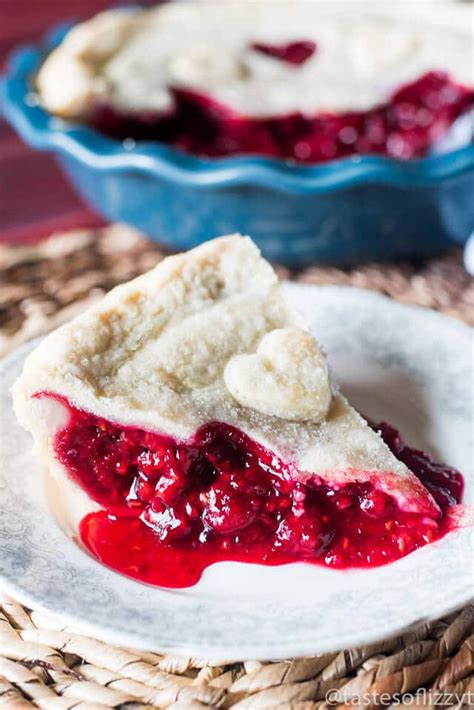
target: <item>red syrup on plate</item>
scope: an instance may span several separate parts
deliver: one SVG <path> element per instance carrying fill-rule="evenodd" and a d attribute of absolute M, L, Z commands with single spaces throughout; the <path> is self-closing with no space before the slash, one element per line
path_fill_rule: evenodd
<path fill-rule="evenodd" d="M 54 438 L 55 453 L 71 477 L 106 510 L 88 514 L 80 523 L 80 537 L 87 549 L 104 564 L 124 574 L 154 585 L 177 588 L 194 585 L 209 565 L 221 561 L 237 561 L 273 565 L 303 561 L 334 568 L 374 567 L 396 560 L 446 534 L 453 527 L 449 512 L 462 498 L 463 482 L 461 474 L 449 467 L 433 462 L 429 456 L 405 445 L 399 432 L 385 424 L 376 427 L 396 456 L 405 462 L 432 494 L 440 509 L 425 504 L 423 513 L 412 513 L 401 510 L 394 499 L 369 482 L 354 482 L 332 487 L 316 476 L 303 483 L 293 480 L 288 465 L 237 429 L 222 423 L 210 423 L 199 429 L 191 441 L 178 442 L 169 437 L 137 428 L 115 424 L 73 407 L 64 398 L 54 397 L 70 410 L 68 423 Z"/>
<path fill-rule="evenodd" d="M 170 87 L 175 102 L 173 110 L 165 115 L 154 112 L 124 113 L 107 104 L 98 106 L 89 121 L 101 132 L 118 139 L 133 138 L 137 140 L 162 142 L 194 155 L 212 157 L 236 155 L 259 155 L 287 159 L 302 163 L 319 163 L 356 154 L 383 155 L 404 160 L 426 155 L 431 147 L 444 136 L 455 120 L 474 105 L 474 90 L 458 84 L 446 73 L 432 71 L 395 91 L 387 102 L 368 111 L 336 114 L 330 113 L 319 113 L 315 115 L 296 113 L 275 117 L 252 118 L 241 115 L 207 95 L 189 90 Z"/>

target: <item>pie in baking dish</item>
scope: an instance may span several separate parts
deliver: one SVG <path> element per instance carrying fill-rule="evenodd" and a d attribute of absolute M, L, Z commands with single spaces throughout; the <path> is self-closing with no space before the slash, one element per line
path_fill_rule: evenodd
<path fill-rule="evenodd" d="M 405 160 L 426 154 L 459 116 L 474 105 L 472 62 L 472 9 L 459 3 L 323 2 L 316 0 L 205 0 L 165 3 L 151 9 L 114 9 L 76 26 L 44 62 L 36 82 L 43 106 L 56 115 L 89 123 L 113 137 L 161 141 L 198 155 L 259 154 L 313 163 L 355 154 L 382 154 Z"/>
<path fill-rule="evenodd" d="M 405 447 L 395 431 L 385 428 L 385 441 L 346 400 L 332 380 L 324 353 L 290 306 L 275 273 L 248 237 L 232 236 L 215 239 L 187 253 L 166 258 L 151 271 L 111 291 L 102 301 L 45 338 L 28 358 L 12 392 L 17 419 L 31 432 L 48 469 L 56 476 L 72 484 L 88 496 L 92 510 L 81 522 L 82 541 L 100 559 L 123 572 L 154 583 L 180 587 L 196 580 L 207 563 L 227 559 L 275 564 L 303 559 L 338 568 L 378 565 L 397 559 L 443 534 L 445 501 L 431 491 L 412 470 L 429 470 L 430 459 Z M 460 496 L 458 474 L 449 470 L 444 482 L 450 479 Z"/>

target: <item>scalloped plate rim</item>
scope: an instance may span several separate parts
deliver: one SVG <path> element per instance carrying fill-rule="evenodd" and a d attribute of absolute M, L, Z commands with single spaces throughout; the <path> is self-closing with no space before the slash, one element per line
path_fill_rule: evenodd
<path fill-rule="evenodd" d="M 409 607 L 403 609 L 389 624 L 381 625 L 378 621 L 372 626 L 367 625 L 363 628 L 338 629 L 334 637 L 318 639 L 318 629 L 315 625 L 305 640 L 279 639 L 261 640 L 256 632 L 254 639 L 213 640 L 212 644 L 182 639 L 164 634 L 155 644 L 148 629 L 148 636 L 118 627 L 113 619 L 104 624 L 85 619 L 83 615 L 67 609 L 51 610 L 51 605 L 34 592 L 0 573 L 0 581 L 5 590 L 27 606 L 52 614 L 66 624 L 116 645 L 175 653 L 217 657 L 226 660 L 238 660 L 242 658 L 282 658 L 320 653 L 372 642 L 403 632 L 417 624 L 450 612 L 471 600 L 472 592 L 467 574 L 465 580 L 466 584 L 434 601 L 430 599 L 430 604 L 425 613 L 411 613 Z M 450 333 L 468 346 L 474 331 L 466 325 L 421 307 L 401 305 L 382 295 L 356 288 L 332 286 L 317 286 L 290 284 L 289 295 L 303 306 L 303 311 L 307 310 L 310 302 L 334 302 L 346 306 L 374 309 L 378 314 L 391 311 L 394 318 L 422 321 L 425 327 Z M 33 344 L 29 343 L 21 347 L 0 363 L 0 375 L 5 372 L 31 349 Z M 142 590 L 149 588 L 118 576 L 113 572 L 100 568 L 112 585 L 120 579 L 125 587 L 133 586 Z M 196 600 L 178 590 L 165 595 L 186 601 L 181 606 L 196 604 Z M 98 569 L 97 563 L 89 557 L 87 565 L 92 573 Z M 417 553 L 419 562 L 423 559 L 424 548 Z M 227 604 L 227 611 L 233 611 L 235 606 L 232 602 Z M 283 569 L 290 570 L 296 565 L 288 565 Z M 241 603 L 236 608 L 245 613 Z M 4 483 L 0 472 L 0 485 Z M 300 563 L 297 567 L 310 567 Z M 395 568 L 391 565 L 382 569 Z"/>

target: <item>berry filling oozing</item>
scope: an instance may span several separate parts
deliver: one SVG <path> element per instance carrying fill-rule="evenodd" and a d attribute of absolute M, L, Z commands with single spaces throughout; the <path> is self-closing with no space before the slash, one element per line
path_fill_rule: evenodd
<path fill-rule="evenodd" d="M 315 42 L 310 40 L 304 40 L 281 44 L 273 44 L 258 42 L 251 43 L 252 49 L 266 55 L 294 65 L 301 65 L 311 57 L 315 53 L 317 46 Z"/>
<path fill-rule="evenodd" d="M 456 119 L 474 106 L 474 91 L 453 81 L 446 73 L 433 71 L 395 91 L 388 102 L 363 112 L 305 114 L 297 113 L 274 117 L 252 118 L 241 115 L 207 95 L 186 89 L 170 87 L 174 102 L 173 110 L 163 115 L 155 112 L 124 113 L 107 104 L 97 106 L 89 121 L 100 131 L 118 139 L 129 138 L 166 143 L 191 154 L 210 157 L 249 154 L 288 159 L 302 163 L 319 163 L 356 154 L 376 154 L 404 160 L 426 155 L 432 146 L 443 137 Z M 307 41 L 283 47 L 260 46 L 260 51 L 287 54 L 286 61 L 295 63 L 311 50 Z"/>
<path fill-rule="evenodd" d="M 391 562 L 444 535 L 450 528 L 448 509 L 462 500 L 463 477 L 452 468 L 435 463 L 425 454 L 406 446 L 398 432 L 384 423 L 377 428 L 396 456 L 407 464 L 432 494 L 442 511 L 431 514 L 402 511 L 394 499 L 369 482 L 353 482 L 333 486 L 316 476 L 303 483 L 293 479 L 288 466 L 276 456 L 237 429 L 222 423 L 210 423 L 199 429 L 191 440 L 184 442 L 137 428 L 115 424 L 73 407 L 65 399 L 52 395 L 41 396 L 53 396 L 70 410 L 68 424 L 56 434 L 54 441 L 55 454 L 71 476 L 104 510 L 88 514 L 80 523 L 80 538 L 94 556 L 111 568 L 142 581 L 165 587 L 187 587 L 197 582 L 205 568 L 215 562 L 229 560 L 270 565 L 278 565 L 302 560 L 335 568 L 370 567 Z"/>

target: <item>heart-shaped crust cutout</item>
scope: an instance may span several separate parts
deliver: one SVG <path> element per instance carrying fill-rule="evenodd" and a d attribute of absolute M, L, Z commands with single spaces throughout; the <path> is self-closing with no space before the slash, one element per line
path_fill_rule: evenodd
<path fill-rule="evenodd" d="M 224 373 L 225 384 L 232 397 L 242 405 L 267 415 L 294 421 L 319 421 L 325 418 L 331 402 L 332 394 L 326 360 L 317 343 L 310 333 L 295 327 L 272 330 L 261 340 L 256 353 L 236 355 L 227 363 Z"/>

